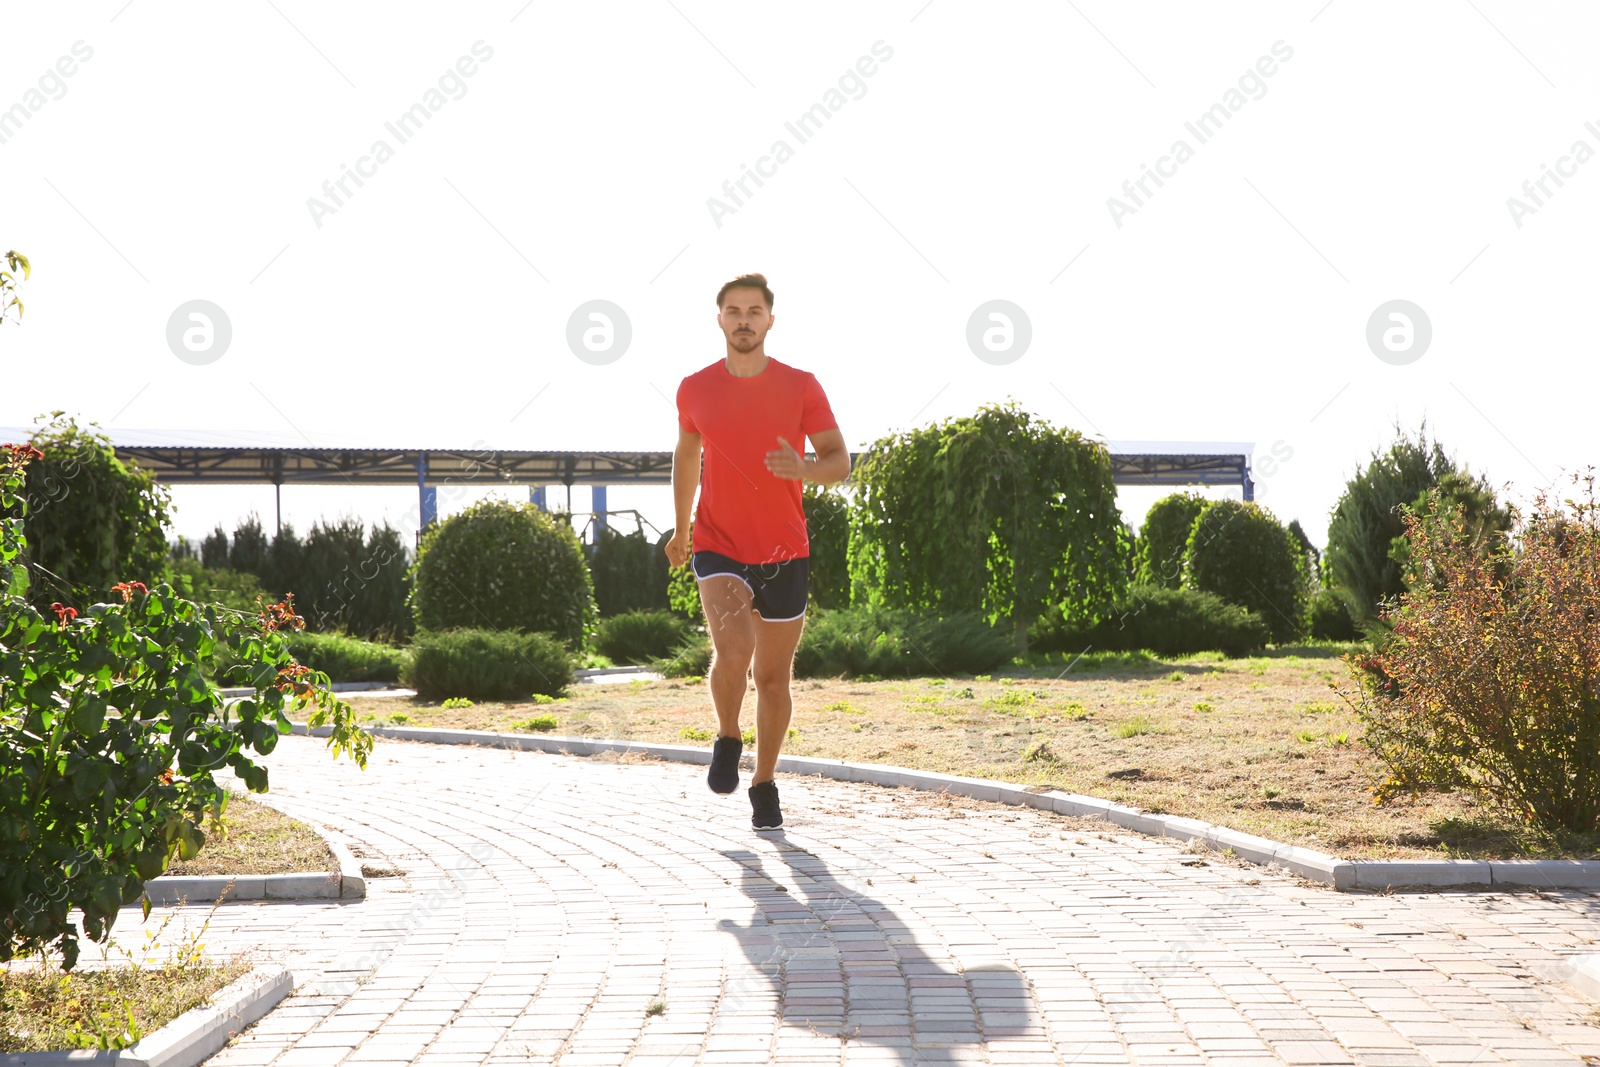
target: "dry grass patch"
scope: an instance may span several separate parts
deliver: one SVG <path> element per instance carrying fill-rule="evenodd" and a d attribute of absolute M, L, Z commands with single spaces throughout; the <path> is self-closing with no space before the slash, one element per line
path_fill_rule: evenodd
<path fill-rule="evenodd" d="M 192 861 L 174 861 L 167 870 L 167 875 L 254 875 L 332 871 L 336 869 L 336 862 L 325 841 L 310 827 L 242 795 L 231 795 L 223 814 L 221 832 L 208 821 L 205 827 L 206 844 Z"/>
<path fill-rule="evenodd" d="M 795 738 L 784 745 L 787 752 L 989 778 L 1097 796 L 1146 809 L 1199 819 L 1350 858 L 1543 855 L 1591 856 L 1598 841 L 1541 841 L 1489 817 L 1464 795 L 1444 794 L 1377 807 L 1370 796 L 1381 772 L 1361 741 L 1361 727 L 1329 683 L 1351 684 L 1337 649 L 1307 647 L 1232 661 L 1217 655 L 1139 662 L 1135 656 L 1114 658 L 1062 675 L 1065 661 L 1041 668 L 1012 668 L 992 676 L 878 680 L 798 679 L 793 686 Z M 413 700 L 348 698 L 362 711 L 407 714 L 414 725 L 507 731 L 536 714 L 555 717 L 554 735 L 705 744 L 716 723 L 705 683 L 665 682 L 575 686 L 554 703 L 490 704 L 451 710 Z M 753 724 L 754 688 L 746 696 L 745 723 Z"/>
<path fill-rule="evenodd" d="M 87 947 L 74 971 L 64 971 L 48 956 L 13 961 L 0 969 L 0 1054 L 79 1049 L 117 1049 L 129 1046 L 188 1011 L 208 1003 L 216 993 L 252 969 L 241 955 L 222 962 L 206 957 L 203 938 L 217 907 L 213 906 L 199 929 L 169 939 L 169 930 L 176 913 L 171 911 L 158 923 L 148 924 L 137 947 L 115 942 L 97 951 Z"/>
<path fill-rule="evenodd" d="M 68 973 L 53 967 L 27 967 L 0 971 L 0 1054 L 79 1048 L 123 1047 L 163 1026 L 185 1012 L 208 1002 L 216 993 L 251 969 L 245 962 L 190 967 L 81 969 Z"/>
<path fill-rule="evenodd" d="M 141 969 L 81 969 L 68 973 L 53 967 L 26 967 L 0 972 L 0 1053 L 9 1053 L 102 1047 L 102 1037 L 110 1047 L 123 1047 L 163 1026 L 185 1012 L 208 1002 L 217 992 L 250 970 L 249 963 L 236 962 L 201 967 Z"/>

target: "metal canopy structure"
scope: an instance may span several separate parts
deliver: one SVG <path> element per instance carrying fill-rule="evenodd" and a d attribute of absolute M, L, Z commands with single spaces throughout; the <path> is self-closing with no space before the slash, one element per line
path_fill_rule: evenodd
<path fill-rule="evenodd" d="M 600 452 L 347 448 L 226 448 L 187 446 L 141 446 L 117 444 L 117 455 L 152 472 L 160 482 L 173 483 L 409 485 L 418 483 L 419 469 L 428 484 L 550 484 L 579 485 L 670 484 L 671 452 Z"/>
<path fill-rule="evenodd" d="M 1193 485 L 1237 485 L 1242 488 L 1244 500 L 1253 500 L 1254 490 L 1251 461 L 1253 453 L 1253 442 L 1194 442 L 1114 441 L 1107 443 L 1113 465 L 1115 483 L 1120 485 L 1180 486 Z"/>
<path fill-rule="evenodd" d="M 169 484 L 244 484 L 369 486 L 417 484 L 423 527 L 436 518 L 436 489 L 442 485 L 517 485 L 529 487 L 531 498 L 542 505 L 545 485 L 592 486 L 596 491 L 595 511 L 603 513 L 606 486 L 671 485 L 672 452 L 519 450 L 490 448 L 389 448 L 310 444 L 302 440 L 266 434 L 131 429 L 104 431 L 120 457 L 150 471 L 158 481 Z M 1255 495 L 1250 462 L 1254 444 L 1237 442 L 1107 441 L 1116 484 L 1134 486 L 1239 485 L 1246 501 Z M 27 441 L 30 429 L 0 427 L 0 441 Z M 853 465 L 863 453 L 852 453 Z"/>

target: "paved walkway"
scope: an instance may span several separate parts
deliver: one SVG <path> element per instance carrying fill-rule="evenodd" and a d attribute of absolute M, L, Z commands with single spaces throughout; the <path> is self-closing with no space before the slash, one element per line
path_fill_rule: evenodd
<path fill-rule="evenodd" d="M 367 902 L 222 906 L 205 938 L 213 952 L 243 946 L 292 966 L 303 983 L 295 995 L 210 1062 L 228 1067 L 262 1065 L 558 1063 L 565 1067 L 687 1067 L 692 1064 L 1581 1064 L 1600 1055 L 1597 1005 L 1535 970 L 1600 938 L 1600 897 L 1575 892 L 1394 895 L 1344 894 L 1167 843 L 1045 813 L 817 779 L 780 779 L 789 829 L 782 835 L 751 832 L 745 797 L 715 798 L 696 767 L 381 741 L 365 774 L 330 758 L 317 740 L 285 737 L 272 760 L 273 805 L 341 831 L 375 863 L 405 872 L 371 881 Z M 136 909 L 118 935 L 138 936 Z"/>

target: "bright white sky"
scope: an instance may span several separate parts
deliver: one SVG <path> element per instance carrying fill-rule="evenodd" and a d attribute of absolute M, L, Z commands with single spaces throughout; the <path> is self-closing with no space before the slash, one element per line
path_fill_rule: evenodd
<path fill-rule="evenodd" d="M 0 128 L 0 245 L 32 257 L 25 322 L 0 326 L 0 426 L 60 408 L 108 427 L 216 428 L 376 445 L 667 450 L 676 437 L 672 395 L 679 378 L 723 356 L 713 296 L 727 278 L 764 271 L 777 294 L 768 353 L 820 376 L 850 446 L 1012 397 L 1042 417 L 1110 439 L 1251 441 L 1292 457 L 1259 476 L 1261 502 L 1320 541 L 1346 477 L 1401 424 L 1429 423 L 1449 450 L 1521 495 L 1595 459 L 1593 306 L 1600 138 L 1593 5 L 1352 0 L 1148 5 L 947 0 L 781 5 L 680 1 L 316 4 L 301 0 L 8 4 L 0 44 L 0 109 L 23 108 Z M 285 517 L 300 529 L 342 512 L 416 528 L 414 489 L 285 488 Z M 180 361 L 167 344 L 168 317 L 195 298 L 219 304 L 233 325 L 229 350 L 208 366 Z M 1379 360 L 1365 339 L 1373 310 L 1395 298 L 1420 305 L 1433 324 L 1430 348 L 1406 366 Z M 1018 304 L 1032 321 L 1031 347 L 1005 366 L 981 361 L 967 345 L 968 317 L 993 298 Z M 634 335 L 621 359 L 593 366 L 567 348 L 568 316 L 594 298 L 623 307 Z M 195 537 L 254 508 L 271 521 L 272 489 L 180 488 L 176 531 Z M 719 227 L 706 203 L 781 140 L 791 152 Z M 1191 151 L 1119 226 L 1106 204 L 1183 139 Z M 669 492 L 612 490 L 610 502 L 671 524 Z M 842 85 L 837 112 L 804 144 L 785 126 Z M 306 202 L 358 164 L 370 175 L 317 220 Z M 429 119 L 403 143 L 386 126 L 440 87 Z M 1203 142 L 1184 126 L 1220 103 L 1229 117 Z M 1158 492 L 1126 490 L 1121 503 L 1135 525 Z M 1548 167 L 1568 174 L 1538 200 L 1522 191 Z M 382 139 L 393 157 L 361 164 Z M 446 514 L 477 494 L 443 496 Z M 1536 209 L 1514 220 L 1510 196 Z"/>

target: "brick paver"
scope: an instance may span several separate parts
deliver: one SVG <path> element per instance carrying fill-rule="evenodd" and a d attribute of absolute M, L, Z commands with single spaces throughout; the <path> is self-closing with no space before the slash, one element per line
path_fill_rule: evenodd
<path fill-rule="evenodd" d="M 1582 1064 L 1600 1054 L 1596 1004 L 1535 970 L 1600 938 L 1600 897 L 1576 892 L 1349 895 L 1163 842 L 1041 812 L 816 779 L 781 778 L 787 832 L 753 833 L 744 796 L 714 797 L 697 767 L 383 741 L 365 773 L 329 758 L 319 741 L 286 737 L 272 759 L 273 805 L 341 832 L 374 862 L 405 873 L 369 881 L 369 899 L 347 904 L 243 904 L 216 908 L 205 940 L 213 952 L 243 949 L 290 964 L 302 982 L 294 996 L 209 1062 L 220 1067 L 518 1063 L 645 1067 L 727 1064 L 1056 1064 Z M 139 934 L 137 910 L 117 930 L 125 940 Z"/>

